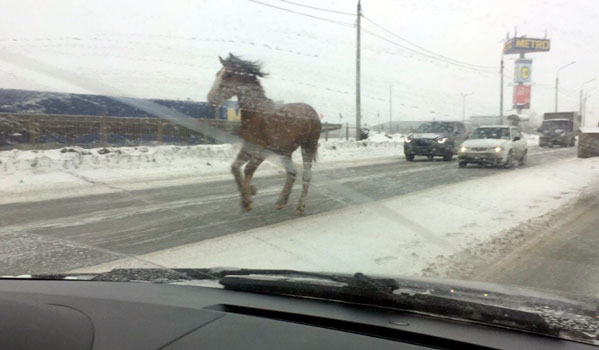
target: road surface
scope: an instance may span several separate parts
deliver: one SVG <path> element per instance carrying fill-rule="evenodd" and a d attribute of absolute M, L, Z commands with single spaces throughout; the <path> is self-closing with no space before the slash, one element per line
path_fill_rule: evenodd
<path fill-rule="evenodd" d="M 284 182 L 284 175 L 258 178 L 254 180 L 259 192 L 254 198 L 254 210 L 249 213 L 241 213 L 237 189 L 232 180 L 114 193 L 26 203 L 0 205 L 0 274 L 17 274 L 67 271 L 130 256 L 148 253 L 293 219 L 294 207 L 298 199 L 301 181 L 297 182 L 288 208 L 281 211 L 273 210 L 276 200 Z M 321 170 L 316 165 L 307 205 L 306 216 L 369 201 L 374 201 L 433 187 L 520 169 L 458 168 L 456 159 L 450 162 L 420 160 L 408 162 L 398 155 L 384 162 L 378 161 L 374 164 Z M 544 149 L 530 147 L 527 168 L 558 160 L 575 157 L 575 149 Z"/>
<path fill-rule="evenodd" d="M 477 280 L 484 280 L 504 284 L 535 287 L 541 289 L 599 298 L 599 196 L 599 191 L 580 199 L 574 206 L 562 212 L 559 218 L 547 221 L 545 227 L 537 232 L 536 237 L 513 250 L 496 261 L 490 262 L 484 266 L 480 266 L 471 278 Z"/>

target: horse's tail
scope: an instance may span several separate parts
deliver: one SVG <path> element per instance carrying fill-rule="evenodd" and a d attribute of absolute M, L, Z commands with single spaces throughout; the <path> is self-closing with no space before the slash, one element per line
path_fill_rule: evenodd
<path fill-rule="evenodd" d="M 316 120 L 318 127 L 314 124 L 310 133 L 309 131 L 308 137 L 305 138 L 301 145 L 302 151 L 302 156 L 305 162 L 311 163 L 317 161 L 318 145 L 320 137 L 321 128 L 319 120 Z"/>
<path fill-rule="evenodd" d="M 319 136 L 318 134 L 316 138 L 312 138 L 303 144 L 302 147 L 304 161 L 316 162 L 317 161 L 318 149 L 318 142 Z"/>

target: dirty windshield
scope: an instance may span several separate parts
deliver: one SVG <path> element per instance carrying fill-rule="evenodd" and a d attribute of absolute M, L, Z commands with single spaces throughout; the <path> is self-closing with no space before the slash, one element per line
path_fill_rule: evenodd
<path fill-rule="evenodd" d="M 599 296 L 599 44 L 597 0 L 549 1 L 294 0 L 100 1 L 45 1 L 1 0 L 0 23 L 0 275 L 29 277 L 44 274 L 100 273 L 123 267 L 160 269 L 230 267 L 373 275 L 451 281 L 453 290 L 467 289 L 467 282 L 481 282 L 470 288 L 502 291 L 501 297 L 517 303 L 522 290 L 533 290 L 554 299 L 596 301 Z M 543 133 L 540 125 L 558 115 L 573 127 L 558 133 Z"/>
<path fill-rule="evenodd" d="M 452 123 L 440 122 L 436 122 L 432 123 L 424 123 L 419 126 L 416 130 L 416 132 L 421 133 L 448 133 L 452 131 L 453 131 L 453 125 Z"/>
<path fill-rule="evenodd" d="M 493 127 L 482 127 L 475 130 L 470 137 L 472 139 L 510 139 L 510 133 L 509 128 Z"/>

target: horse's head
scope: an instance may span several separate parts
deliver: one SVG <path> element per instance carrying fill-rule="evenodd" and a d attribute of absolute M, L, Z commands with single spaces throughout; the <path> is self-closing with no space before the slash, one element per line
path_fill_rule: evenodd
<path fill-rule="evenodd" d="M 223 102 L 234 96 L 242 94 L 245 88 L 259 85 L 258 77 L 264 77 L 266 74 L 261 71 L 260 63 L 244 60 L 230 53 L 228 59 L 222 59 L 219 55 L 219 59 L 223 67 L 217 72 L 215 81 L 207 97 L 209 103 L 218 106 Z"/>

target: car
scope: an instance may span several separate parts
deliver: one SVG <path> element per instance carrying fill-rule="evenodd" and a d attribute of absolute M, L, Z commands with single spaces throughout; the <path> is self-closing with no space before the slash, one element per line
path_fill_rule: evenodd
<path fill-rule="evenodd" d="M 459 167 L 464 168 L 470 163 L 494 166 L 502 166 L 508 168 L 513 166 L 515 159 L 522 165 L 526 163 L 528 150 L 527 143 L 523 138 L 517 127 L 502 125 L 493 125 L 489 126 L 482 126 L 476 129 L 471 135 L 468 140 L 461 145 L 458 155 Z"/>
<path fill-rule="evenodd" d="M 404 146 L 404 152 L 406 160 L 413 161 L 416 155 L 421 156 L 427 156 L 430 161 L 436 156 L 441 156 L 446 161 L 451 160 L 458 150 L 459 145 L 466 139 L 468 134 L 466 125 L 462 122 L 456 121 L 434 121 L 423 123 L 411 134 L 405 139 Z"/>

